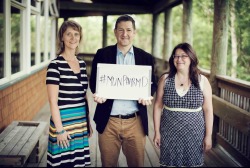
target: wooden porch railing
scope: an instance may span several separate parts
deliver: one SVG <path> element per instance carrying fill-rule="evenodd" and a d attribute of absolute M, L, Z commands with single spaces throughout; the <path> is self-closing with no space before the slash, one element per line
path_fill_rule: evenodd
<path fill-rule="evenodd" d="M 241 80 L 235 79 L 225 76 L 221 76 L 217 75 L 218 83 L 218 87 L 220 88 L 219 97 L 213 95 L 213 99 L 214 113 L 219 119 L 215 120 L 218 127 L 218 131 L 216 137 L 217 143 L 224 147 L 232 156 L 244 166 L 249 166 L 250 162 L 250 83 Z"/>

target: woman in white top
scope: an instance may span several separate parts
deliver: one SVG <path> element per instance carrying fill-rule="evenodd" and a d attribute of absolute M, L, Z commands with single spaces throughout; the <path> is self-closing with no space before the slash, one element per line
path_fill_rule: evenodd
<path fill-rule="evenodd" d="M 173 51 L 169 60 L 169 64 L 170 68 L 169 73 L 161 75 L 159 82 L 154 108 L 154 130 L 155 128 L 154 142 L 155 146 L 160 149 L 160 166 L 186 166 L 188 167 L 201 166 L 204 164 L 204 152 L 208 151 L 212 146 L 213 109 L 212 104 L 212 91 L 208 80 L 205 76 L 201 75 L 198 69 L 198 60 L 194 50 L 193 50 L 192 46 L 187 43 L 181 43 L 176 46 Z"/>

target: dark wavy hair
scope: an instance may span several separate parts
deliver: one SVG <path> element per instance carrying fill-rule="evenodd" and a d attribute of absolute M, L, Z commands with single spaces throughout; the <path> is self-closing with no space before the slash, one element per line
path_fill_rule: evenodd
<path fill-rule="evenodd" d="M 200 70 L 198 68 L 198 64 L 199 62 L 196 54 L 194 50 L 190 44 L 186 43 L 179 43 L 173 50 L 171 56 L 169 60 L 169 76 L 167 77 L 171 78 L 172 77 L 176 74 L 177 70 L 174 64 L 174 56 L 177 49 L 182 49 L 189 57 L 191 61 L 191 63 L 189 69 L 189 77 L 191 81 L 194 85 L 195 87 L 200 88 L 199 84 L 199 80 Z"/>
<path fill-rule="evenodd" d="M 58 33 L 57 40 L 57 55 L 59 55 L 65 50 L 65 46 L 63 41 L 62 40 L 64 32 L 66 31 L 68 27 L 70 27 L 74 29 L 74 30 L 79 32 L 80 34 L 80 41 L 78 42 L 81 42 L 82 36 L 82 29 L 81 25 L 76 22 L 72 20 L 67 20 L 69 21 L 64 21 L 61 26 Z M 75 54 L 77 55 L 78 51 L 78 47 Z"/>
<path fill-rule="evenodd" d="M 115 29 L 117 29 L 118 22 L 119 23 L 123 21 L 131 21 L 133 26 L 134 30 L 136 29 L 135 22 L 135 21 L 131 16 L 127 15 L 121 15 L 117 20 L 115 24 Z"/>

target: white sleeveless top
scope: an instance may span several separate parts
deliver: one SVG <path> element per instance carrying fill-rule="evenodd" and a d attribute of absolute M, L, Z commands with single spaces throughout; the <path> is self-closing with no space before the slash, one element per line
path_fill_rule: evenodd
<path fill-rule="evenodd" d="M 201 79 L 199 83 L 200 85 L 201 91 L 203 91 L 204 87 L 204 82 L 205 76 L 201 74 Z M 176 89 L 176 91 L 178 94 L 178 95 L 182 97 L 183 96 L 187 93 L 189 89 L 188 89 L 183 92 L 183 90 L 181 89 Z"/>

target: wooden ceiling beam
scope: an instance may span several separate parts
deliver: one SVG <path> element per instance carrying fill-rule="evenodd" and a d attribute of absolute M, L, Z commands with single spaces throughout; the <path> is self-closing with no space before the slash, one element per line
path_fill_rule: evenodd
<path fill-rule="evenodd" d="M 71 11 L 65 10 L 60 10 L 60 18 L 68 18 L 77 17 L 81 17 L 96 16 L 103 16 L 104 14 L 100 12 L 96 12 L 82 11 L 75 10 L 70 12 Z"/>
<path fill-rule="evenodd" d="M 152 13 L 154 13 L 154 14 L 162 12 L 168 8 L 170 8 L 176 6 L 180 4 L 182 4 L 182 0 L 160 0 L 159 2 L 154 5 Z"/>
<path fill-rule="evenodd" d="M 143 14 L 152 13 L 152 6 L 146 6 L 140 5 L 142 6 L 132 5 L 127 5 L 113 4 L 109 4 L 83 3 L 78 3 L 71 1 L 62 1 L 61 3 L 60 1 L 59 7 L 60 11 L 62 11 L 67 10 L 67 12 L 70 12 L 74 13 L 74 11 L 85 11 L 97 13 L 102 14 L 108 14 L 106 15 L 113 14 L 111 15 L 120 14 Z M 64 13 L 60 12 L 60 16 L 63 15 L 63 14 Z"/>

